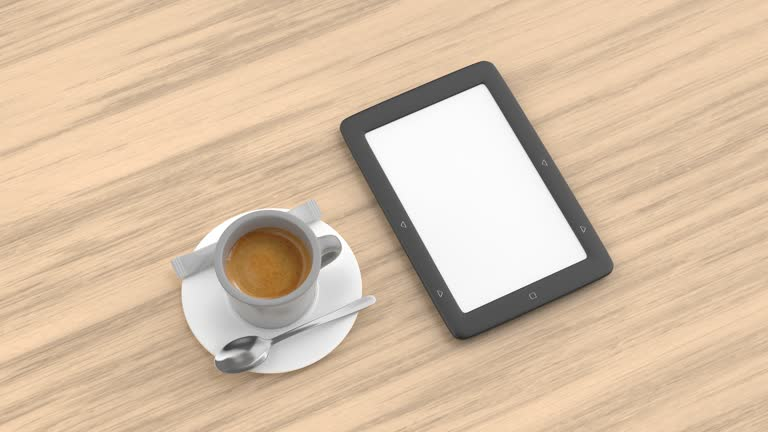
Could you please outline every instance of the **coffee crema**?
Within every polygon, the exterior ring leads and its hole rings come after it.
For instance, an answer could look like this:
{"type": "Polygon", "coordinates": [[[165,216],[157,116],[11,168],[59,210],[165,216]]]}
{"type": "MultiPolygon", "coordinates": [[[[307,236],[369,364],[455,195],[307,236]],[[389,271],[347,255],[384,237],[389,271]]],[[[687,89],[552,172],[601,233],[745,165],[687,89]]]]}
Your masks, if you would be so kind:
{"type": "Polygon", "coordinates": [[[278,228],[260,228],[246,234],[236,241],[224,263],[225,273],[230,282],[241,291],[251,297],[271,299],[288,295],[302,284],[311,270],[311,256],[305,245],[299,238],[289,231],[278,228]]]}

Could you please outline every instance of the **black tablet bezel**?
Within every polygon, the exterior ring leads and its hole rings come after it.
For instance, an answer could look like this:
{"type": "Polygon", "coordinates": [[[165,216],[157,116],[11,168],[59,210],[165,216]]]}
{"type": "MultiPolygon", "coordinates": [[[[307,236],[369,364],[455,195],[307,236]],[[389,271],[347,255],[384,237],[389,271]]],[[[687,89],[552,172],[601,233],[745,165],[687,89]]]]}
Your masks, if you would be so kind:
{"type": "Polygon", "coordinates": [[[369,108],[345,119],[341,124],[341,132],[352,154],[418,275],[451,333],[458,338],[469,337],[505,322],[567,294],[609,274],[612,270],[613,264],[605,248],[573,194],[500,74],[492,63],[480,62],[461,69],[369,108]],[[469,89],[480,84],[485,84],[503,113],[586,252],[586,259],[467,313],[460,310],[418,233],[418,227],[413,227],[408,215],[365,138],[365,133],[469,89]]]}

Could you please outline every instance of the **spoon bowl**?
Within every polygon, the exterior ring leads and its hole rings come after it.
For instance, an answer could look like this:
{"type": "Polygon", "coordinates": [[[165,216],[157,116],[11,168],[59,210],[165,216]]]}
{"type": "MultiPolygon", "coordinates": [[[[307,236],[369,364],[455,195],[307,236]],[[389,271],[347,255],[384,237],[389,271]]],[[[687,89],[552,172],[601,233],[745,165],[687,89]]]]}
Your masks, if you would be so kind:
{"type": "Polygon", "coordinates": [[[246,371],[251,369],[266,361],[272,343],[272,339],[262,338],[255,336],[246,336],[231,341],[220,350],[215,357],[215,366],[221,371],[225,373],[237,373],[246,371]]]}

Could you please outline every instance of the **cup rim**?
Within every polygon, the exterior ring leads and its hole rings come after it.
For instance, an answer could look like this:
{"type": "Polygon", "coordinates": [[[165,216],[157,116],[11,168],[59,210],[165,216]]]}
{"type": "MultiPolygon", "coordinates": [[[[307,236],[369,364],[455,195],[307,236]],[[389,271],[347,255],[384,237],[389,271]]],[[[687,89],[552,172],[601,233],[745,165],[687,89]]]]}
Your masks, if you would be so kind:
{"type": "Polygon", "coordinates": [[[216,275],[220,283],[231,297],[243,303],[254,306],[274,306],[288,303],[304,295],[316,282],[320,269],[320,250],[317,236],[304,221],[287,211],[265,209],[250,212],[239,217],[228,226],[218,240],[214,257],[214,267],[216,275]],[[224,268],[224,246],[227,241],[239,227],[256,219],[271,216],[286,220],[300,229],[308,240],[312,264],[309,272],[301,285],[286,295],[271,299],[254,297],[247,295],[232,284],[227,277],[224,268]]]}

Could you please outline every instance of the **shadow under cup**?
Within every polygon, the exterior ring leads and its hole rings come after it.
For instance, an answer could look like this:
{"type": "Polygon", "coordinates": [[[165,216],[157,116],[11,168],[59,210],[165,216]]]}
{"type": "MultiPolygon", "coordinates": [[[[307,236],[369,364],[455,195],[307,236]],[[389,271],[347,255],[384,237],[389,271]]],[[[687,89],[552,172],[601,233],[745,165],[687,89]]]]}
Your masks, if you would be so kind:
{"type": "Polygon", "coordinates": [[[321,268],[333,261],[341,253],[341,242],[336,236],[330,235],[317,237],[306,223],[291,213],[277,210],[258,210],[242,216],[234,221],[223,233],[217,244],[214,260],[214,266],[217,278],[228,295],[229,302],[241,318],[256,326],[264,328],[278,328],[286,326],[296,321],[311,307],[317,294],[317,281],[321,268]],[[252,297],[241,291],[228,280],[224,267],[226,259],[235,243],[244,235],[259,228],[281,228],[293,234],[304,243],[310,255],[311,267],[305,280],[295,290],[284,296],[270,299],[252,297]]]}

